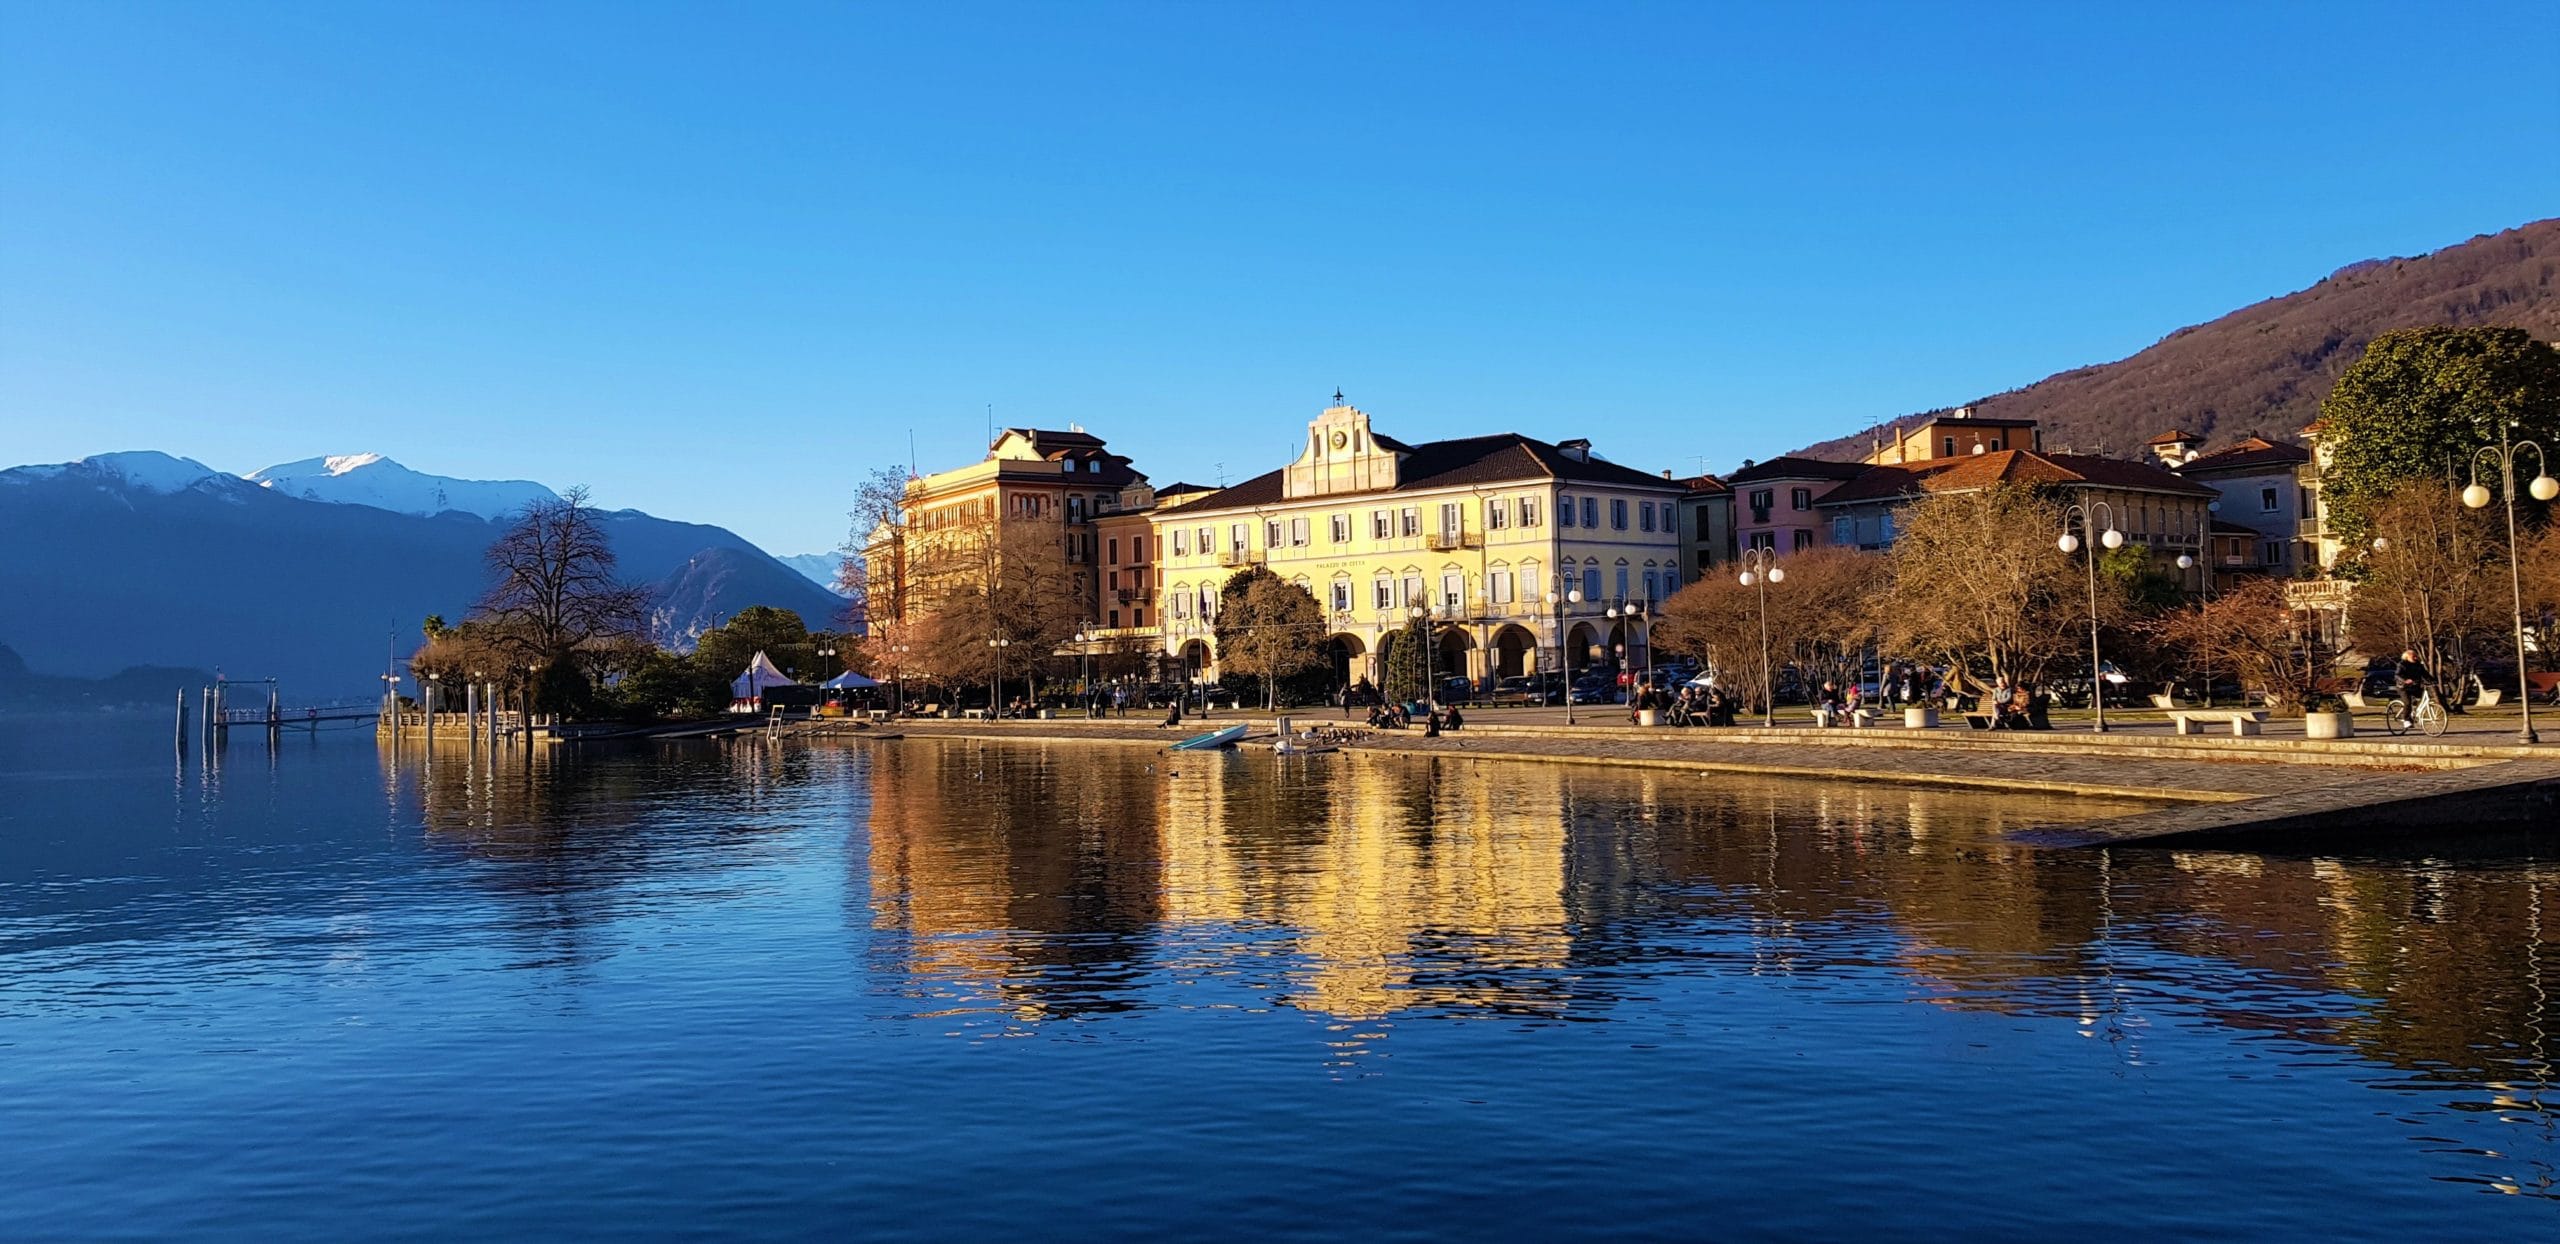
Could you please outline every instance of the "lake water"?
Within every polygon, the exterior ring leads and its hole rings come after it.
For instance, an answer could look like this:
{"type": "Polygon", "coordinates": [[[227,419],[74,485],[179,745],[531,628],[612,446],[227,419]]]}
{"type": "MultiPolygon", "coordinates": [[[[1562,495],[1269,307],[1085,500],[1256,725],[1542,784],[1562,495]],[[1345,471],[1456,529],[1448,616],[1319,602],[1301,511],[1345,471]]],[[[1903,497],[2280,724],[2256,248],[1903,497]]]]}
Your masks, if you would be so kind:
{"type": "Polygon", "coordinates": [[[2003,828],[2118,809],[2051,799],[1453,761],[1165,754],[1117,745],[702,743],[467,765],[448,747],[427,775],[358,737],[234,741],[217,769],[176,758],[158,722],[17,722],[0,739],[0,1239],[823,1235],[851,1238],[1812,1236],[2034,1238],[2254,1233],[2388,1239],[2560,1231],[2551,1081],[2560,868],[2529,860],[2039,851],[2005,843],[2003,828]]]}

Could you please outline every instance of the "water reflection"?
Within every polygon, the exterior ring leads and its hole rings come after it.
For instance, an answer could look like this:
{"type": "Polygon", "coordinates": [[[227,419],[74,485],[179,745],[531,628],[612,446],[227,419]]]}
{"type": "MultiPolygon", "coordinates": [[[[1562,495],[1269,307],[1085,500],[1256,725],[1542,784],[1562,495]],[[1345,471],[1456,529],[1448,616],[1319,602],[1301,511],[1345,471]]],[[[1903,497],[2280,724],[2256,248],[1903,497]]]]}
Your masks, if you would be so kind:
{"type": "Polygon", "coordinates": [[[2006,843],[2000,831],[2053,818],[2044,800],[1535,766],[1341,756],[1292,761],[1250,754],[1178,759],[1081,747],[953,743],[880,749],[873,760],[862,878],[883,971],[920,989],[932,1015],[998,1014],[1017,1024],[1143,1007],[1287,1005],[1333,1017],[1354,1052],[1401,1018],[1491,1016],[1533,1023],[1609,1019],[1702,972],[1781,978],[1816,991],[1894,983],[1907,1002],[2068,1023],[2134,1069],[2154,1029],[2192,1024],[2274,1040],[2274,1066],[2325,1047],[2402,1070],[2433,1093],[2402,1116],[2423,1138],[2451,1112],[2487,1113],[2530,1134],[2479,1149],[2491,1187],[2548,1194],[2555,1148],[2543,1093],[2551,1073],[2551,946],[2541,913],[2560,895],[2560,872],[2537,861],[2359,861],[2208,853],[2039,851],[2006,843]]]}

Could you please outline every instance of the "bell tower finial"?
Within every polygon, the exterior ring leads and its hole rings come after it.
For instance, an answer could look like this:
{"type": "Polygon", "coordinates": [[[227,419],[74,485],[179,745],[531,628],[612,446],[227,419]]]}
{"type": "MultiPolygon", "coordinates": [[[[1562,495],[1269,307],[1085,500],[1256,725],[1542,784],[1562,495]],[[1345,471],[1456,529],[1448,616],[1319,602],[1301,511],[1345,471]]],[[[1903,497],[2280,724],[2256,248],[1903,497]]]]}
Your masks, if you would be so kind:
{"type": "Polygon", "coordinates": [[[1332,404],[1336,406],[1340,406],[1345,404],[1345,395],[1339,385],[1332,397],[1332,404]]]}

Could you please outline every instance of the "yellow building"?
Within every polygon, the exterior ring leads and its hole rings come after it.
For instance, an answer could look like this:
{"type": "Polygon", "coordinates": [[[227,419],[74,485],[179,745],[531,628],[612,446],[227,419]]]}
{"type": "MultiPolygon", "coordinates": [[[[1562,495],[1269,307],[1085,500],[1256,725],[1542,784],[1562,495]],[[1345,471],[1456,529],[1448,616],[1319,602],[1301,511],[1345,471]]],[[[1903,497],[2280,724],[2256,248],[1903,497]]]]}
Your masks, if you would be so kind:
{"type": "Polygon", "coordinates": [[[1338,679],[1379,678],[1375,657],[1380,637],[1424,609],[1446,622],[1436,670],[1481,680],[1601,662],[1645,663],[1650,614],[1681,584],[1680,483],[1598,458],[1586,439],[1551,443],[1512,433],[1409,445],[1373,431],[1369,415],[1337,401],[1311,422],[1300,457],[1282,469],[1179,503],[1161,499],[1154,513],[1153,581],[1161,586],[1156,611],[1165,651],[1203,674],[1215,669],[1214,616],[1220,587],[1238,570],[1259,565],[1313,594],[1329,621],[1326,645],[1338,679]]]}

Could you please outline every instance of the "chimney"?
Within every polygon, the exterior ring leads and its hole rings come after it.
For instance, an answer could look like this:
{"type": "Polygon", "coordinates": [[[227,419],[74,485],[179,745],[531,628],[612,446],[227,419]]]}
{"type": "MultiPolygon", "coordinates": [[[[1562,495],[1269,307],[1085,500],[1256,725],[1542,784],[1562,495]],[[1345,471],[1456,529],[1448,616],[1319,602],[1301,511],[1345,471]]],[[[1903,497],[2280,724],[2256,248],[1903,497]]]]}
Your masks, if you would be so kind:
{"type": "Polygon", "coordinates": [[[1577,438],[1559,442],[1557,448],[1565,456],[1577,462],[1589,462],[1591,454],[1591,441],[1586,438],[1577,438]]]}
{"type": "Polygon", "coordinates": [[[1674,478],[1673,471],[1667,468],[1660,472],[1662,478],[1666,480],[1670,480],[1674,478]]]}

